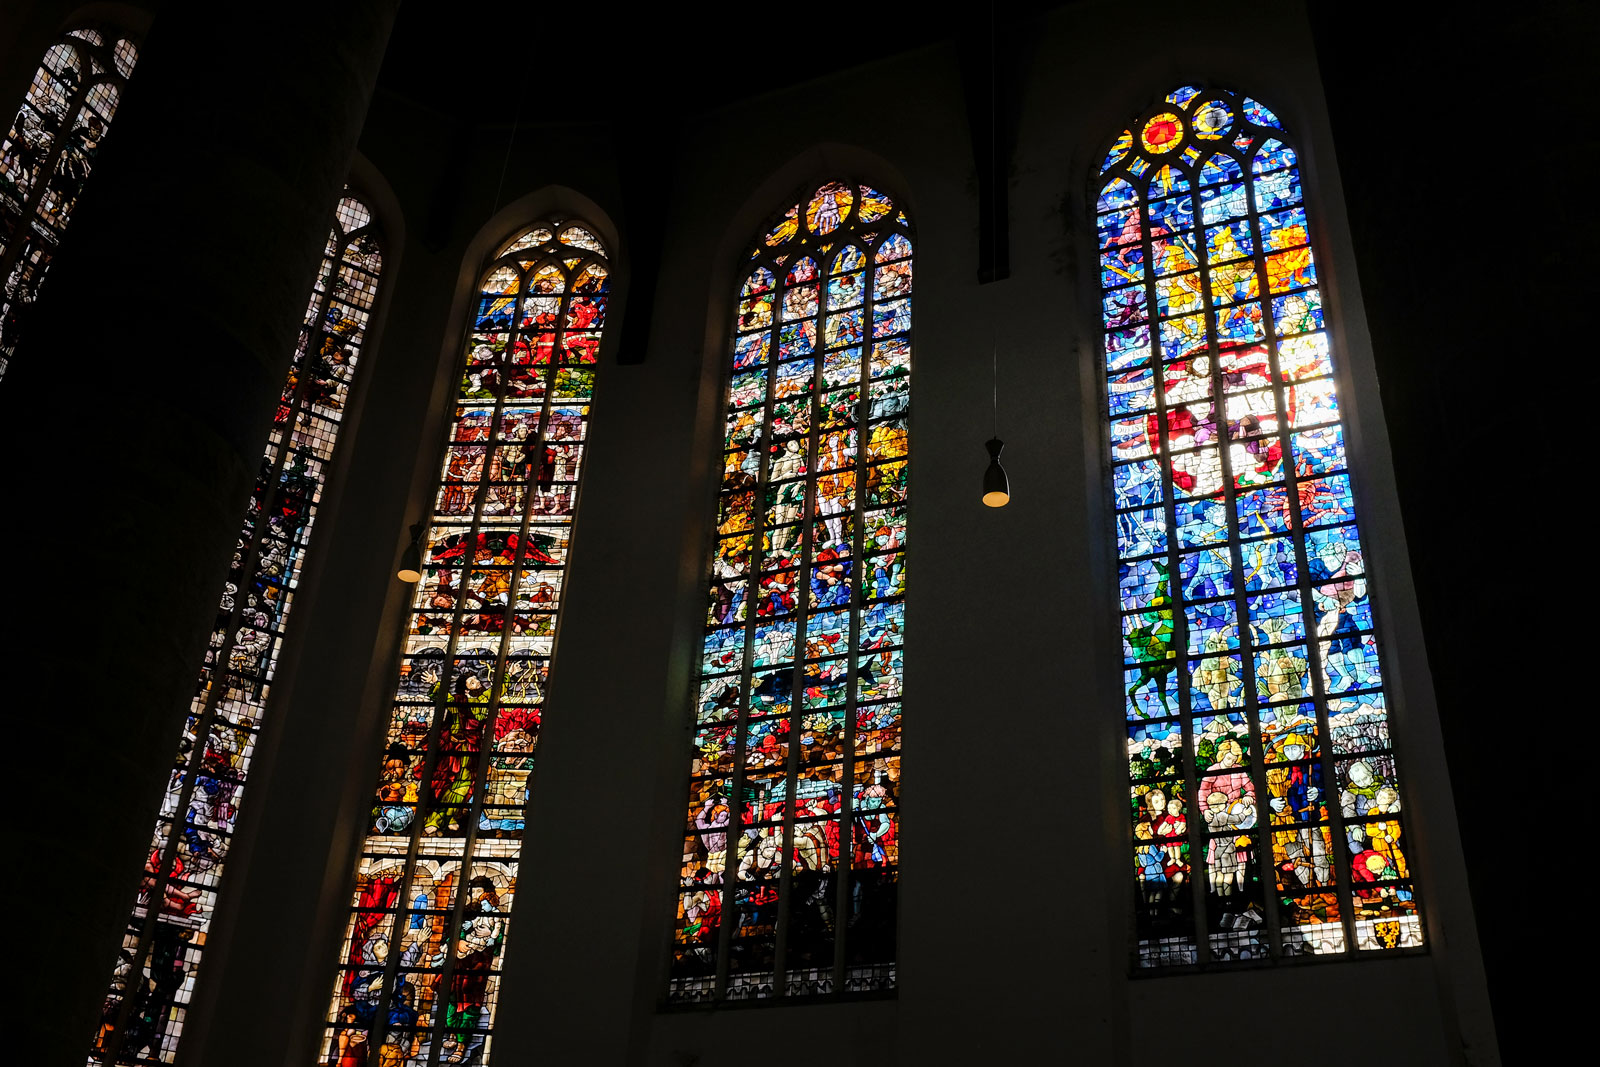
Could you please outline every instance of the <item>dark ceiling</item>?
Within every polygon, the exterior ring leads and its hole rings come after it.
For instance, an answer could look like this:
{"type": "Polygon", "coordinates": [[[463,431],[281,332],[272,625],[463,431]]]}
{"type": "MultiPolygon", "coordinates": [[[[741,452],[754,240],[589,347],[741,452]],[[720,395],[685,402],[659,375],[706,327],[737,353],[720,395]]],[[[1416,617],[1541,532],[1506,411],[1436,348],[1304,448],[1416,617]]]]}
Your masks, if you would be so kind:
{"type": "Polygon", "coordinates": [[[607,14],[594,4],[550,5],[490,18],[463,18],[460,7],[416,2],[401,5],[379,80],[379,90],[480,126],[631,120],[647,116],[700,114],[737,100],[829,75],[869,61],[950,41],[982,50],[992,16],[1002,37],[1063,3],[1016,1],[991,5],[887,5],[811,9],[795,4],[772,4],[630,7],[607,14]]]}

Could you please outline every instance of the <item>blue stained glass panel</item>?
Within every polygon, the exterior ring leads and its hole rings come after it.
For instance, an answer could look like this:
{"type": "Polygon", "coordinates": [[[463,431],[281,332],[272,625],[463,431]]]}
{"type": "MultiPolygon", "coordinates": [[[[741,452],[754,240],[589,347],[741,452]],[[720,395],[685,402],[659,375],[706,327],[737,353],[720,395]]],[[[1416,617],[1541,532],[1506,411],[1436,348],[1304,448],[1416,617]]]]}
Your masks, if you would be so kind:
{"type": "Polygon", "coordinates": [[[1119,559],[1125,718],[1137,721],[1129,736],[1139,966],[1221,965],[1274,953],[1343,955],[1420,947],[1424,931],[1398,843],[1401,825],[1371,593],[1367,584],[1330,340],[1297,155],[1278,118],[1261,103],[1217,86],[1176,90],[1120,136],[1099,177],[1110,482],[1119,559]],[[1336,752],[1366,798],[1387,789],[1374,821],[1338,842],[1319,783],[1333,782],[1336,752]],[[1147,244],[1152,261],[1130,270],[1127,251],[1147,244]],[[1259,752],[1275,767],[1258,783],[1249,767],[1259,752]],[[1196,753],[1191,769],[1173,756],[1187,745],[1196,753]],[[1148,367],[1152,341],[1162,361],[1159,376],[1148,367]],[[1338,868],[1361,886],[1340,891],[1338,868]],[[1197,882],[1204,907],[1190,906],[1197,882]]]}

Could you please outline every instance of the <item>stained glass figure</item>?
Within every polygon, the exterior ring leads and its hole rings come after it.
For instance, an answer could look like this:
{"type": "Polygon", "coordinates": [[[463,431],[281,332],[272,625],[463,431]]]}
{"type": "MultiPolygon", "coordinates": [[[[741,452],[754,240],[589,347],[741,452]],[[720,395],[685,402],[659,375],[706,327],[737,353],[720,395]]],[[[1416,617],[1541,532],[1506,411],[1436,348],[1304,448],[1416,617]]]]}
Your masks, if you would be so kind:
{"type": "Polygon", "coordinates": [[[829,182],[783,213],[750,253],[733,323],[715,553],[710,572],[668,999],[682,1003],[890,989],[895,983],[900,757],[913,247],[909,224],[887,195],[868,186],[829,182]]]}
{"type": "Polygon", "coordinates": [[[1332,364],[1337,345],[1324,321],[1297,155],[1271,111],[1228,90],[1190,86],[1177,90],[1117,138],[1101,169],[1097,206],[1113,498],[1118,544],[1138,965],[1146,968],[1412,948],[1423,943],[1379,660],[1379,651],[1332,364]]]}
{"type": "Polygon", "coordinates": [[[549,220],[513,239],[484,273],[467,340],[432,516],[424,532],[422,576],[415,589],[326,1026],[324,1062],[406,1064],[487,1062],[492,1045],[501,970],[516,892],[526,805],[558,620],[610,282],[605,249],[589,228],[572,221],[549,220]]]}
{"type": "Polygon", "coordinates": [[[369,208],[347,190],[339,203],[253,493],[248,504],[211,637],[174,762],[90,1062],[125,1064],[172,1062],[202,958],[238,814],[321,495],[361,353],[383,263],[369,208]]]}
{"type": "Polygon", "coordinates": [[[138,56],[138,45],[126,34],[108,27],[84,27],[70,31],[48,49],[0,146],[0,377],[4,374],[53,255],[64,232],[108,130],[138,56]]]}

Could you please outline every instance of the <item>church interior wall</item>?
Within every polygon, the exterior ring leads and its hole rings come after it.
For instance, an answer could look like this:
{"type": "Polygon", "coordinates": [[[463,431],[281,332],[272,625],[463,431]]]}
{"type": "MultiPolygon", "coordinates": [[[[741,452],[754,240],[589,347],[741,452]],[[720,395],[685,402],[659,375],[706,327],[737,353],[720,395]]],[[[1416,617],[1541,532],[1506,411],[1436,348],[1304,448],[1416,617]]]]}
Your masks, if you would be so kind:
{"type": "MultiPolygon", "coordinates": [[[[606,241],[620,283],[598,375],[588,456],[496,1026],[497,1058],[663,1065],[810,1064],[823,1047],[835,1063],[1134,1062],[1178,1035],[1193,1062],[1264,1063],[1283,1054],[1211,1022],[1216,1004],[1261,1005],[1282,1014],[1356,1001],[1363,1035],[1401,1063],[1499,1062],[1356,263],[1311,28],[1300,5],[1243,3],[1203,20],[1182,4],[1143,7],[1140,20],[1183,28],[1135,51],[1097,47],[1131,31],[1119,5],[1069,4],[1040,18],[1017,76],[1016,150],[1009,164],[1011,277],[983,286],[975,278],[979,198],[954,44],[935,45],[744,99],[684,123],[654,179],[666,187],[661,268],[649,305],[628,302],[631,217],[616,132],[598,123],[535,116],[466,131],[448,114],[381,90],[373,101],[352,173],[384,219],[385,288],[362,382],[281,670],[277,718],[262,746],[183,1056],[188,1063],[312,1063],[340,938],[410,591],[392,576],[409,527],[428,512],[473,285],[502,242],[550,212],[590,222],[606,241]],[[1372,566],[1431,949],[1414,956],[1131,978],[1125,762],[1118,726],[1115,559],[1106,504],[1091,187],[1109,138],[1173,86],[1201,80],[1235,86],[1275,108],[1305,159],[1315,247],[1323,262],[1363,525],[1377,550],[1372,566]],[[889,190],[915,225],[917,268],[908,607],[906,768],[898,995],[874,1000],[661,1009],[713,501],[728,328],[745,245],[807,184],[840,175],[889,190]],[[1014,498],[998,512],[978,504],[993,351],[998,350],[999,426],[1014,498]]],[[[1332,1039],[1308,1047],[1301,1063],[1346,1063],[1351,1049],[1332,1039]]],[[[43,0],[27,11],[27,26],[54,24],[43,0]]]]}

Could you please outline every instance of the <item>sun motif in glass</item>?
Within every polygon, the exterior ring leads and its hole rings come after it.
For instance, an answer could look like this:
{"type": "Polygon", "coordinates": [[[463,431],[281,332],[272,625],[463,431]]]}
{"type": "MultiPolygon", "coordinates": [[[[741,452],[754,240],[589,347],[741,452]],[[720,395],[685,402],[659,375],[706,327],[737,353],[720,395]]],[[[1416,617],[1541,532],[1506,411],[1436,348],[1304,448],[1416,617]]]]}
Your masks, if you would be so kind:
{"type": "Polygon", "coordinates": [[[1154,154],[1166,154],[1177,148],[1183,135],[1183,126],[1178,116],[1171,112],[1163,112],[1150,118],[1144,125],[1141,131],[1141,144],[1147,152],[1154,154]]]}

